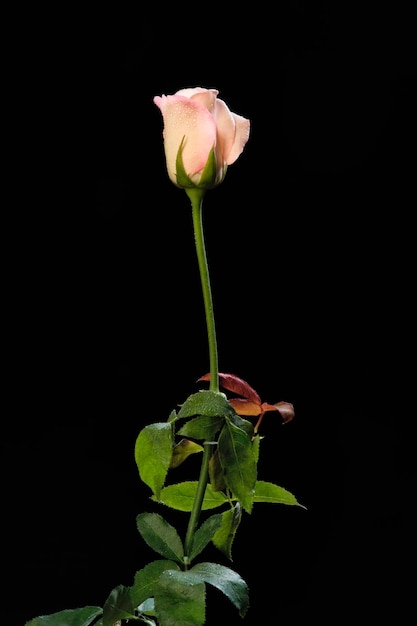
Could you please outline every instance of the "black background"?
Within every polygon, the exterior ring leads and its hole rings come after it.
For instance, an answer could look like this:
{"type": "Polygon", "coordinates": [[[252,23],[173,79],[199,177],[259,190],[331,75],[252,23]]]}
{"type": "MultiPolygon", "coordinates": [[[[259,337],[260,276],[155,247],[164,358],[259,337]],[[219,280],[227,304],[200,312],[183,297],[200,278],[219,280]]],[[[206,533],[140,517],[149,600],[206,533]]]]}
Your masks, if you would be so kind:
{"type": "MultiPolygon", "coordinates": [[[[346,618],[395,615],[401,621],[411,605],[408,557],[410,535],[412,390],[414,278],[415,148],[416,143],[414,37],[407,13],[372,8],[288,2],[269,12],[206,7],[209,15],[162,9],[25,15],[18,23],[9,51],[14,87],[9,93],[12,146],[9,163],[16,179],[5,226],[5,396],[3,426],[4,621],[20,626],[37,615],[88,605],[102,605],[113,587],[132,584],[134,573],[155,557],[136,532],[135,515],[152,508],[148,490],[139,480],[133,453],[136,436],[146,423],[166,420],[170,412],[199,388],[196,380],[209,369],[204,313],[188,197],[167,179],[162,140],[162,119],[152,97],[195,86],[216,88],[231,110],[251,120],[251,138],[221,185],[206,195],[203,214],[217,328],[220,370],[235,373],[249,382],[266,402],[290,401],[295,405],[296,419],[284,427],[272,413],[264,419],[259,477],[289,489],[307,509],[260,505],[244,517],[234,544],[232,565],[215,552],[206,556],[236,569],[249,584],[251,607],[243,624],[294,624],[309,618],[332,624],[346,618]]],[[[207,621],[241,622],[234,607],[218,593],[208,589],[207,621]]],[[[187,518],[164,509],[161,513],[173,524],[185,529],[187,518]]],[[[198,460],[189,463],[192,480],[198,475],[198,460]]]]}

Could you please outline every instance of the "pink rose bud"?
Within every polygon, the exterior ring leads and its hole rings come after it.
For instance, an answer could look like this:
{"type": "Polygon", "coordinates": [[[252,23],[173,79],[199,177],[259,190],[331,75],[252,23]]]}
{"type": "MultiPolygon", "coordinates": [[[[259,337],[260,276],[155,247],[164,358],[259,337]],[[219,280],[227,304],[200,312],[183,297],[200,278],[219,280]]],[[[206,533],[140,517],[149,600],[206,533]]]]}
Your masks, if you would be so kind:
{"type": "Polygon", "coordinates": [[[228,166],[235,162],[242,152],[249,137],[250,123],[248,119],[231,112],[225,102],[217,98],[219,92],[215,89],[208,89],[198,87],[179,90],[173,95],[155,96],[153,100],[162,113],[164,126],[163,131],[164,147],[168,174],[171,181],[180,188],[190,188],[211,189],[223,181],[228,166]]]}

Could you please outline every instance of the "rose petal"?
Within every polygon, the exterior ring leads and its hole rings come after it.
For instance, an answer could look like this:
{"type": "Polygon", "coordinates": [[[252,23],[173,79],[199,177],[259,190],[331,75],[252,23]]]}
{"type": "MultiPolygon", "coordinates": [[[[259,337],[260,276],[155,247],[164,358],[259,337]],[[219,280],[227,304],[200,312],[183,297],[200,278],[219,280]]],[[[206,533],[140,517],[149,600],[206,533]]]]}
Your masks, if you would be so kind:
{"type": "Polygon", "coordinates": [[[216,125],[213,117],[205,106],[201,104],[196,100],[181,96],[175,95],[171,96],[154,97],[154,102],[160,109],[163,117],[164,127],[163,134],[167,168],[171,180],[176,181],[176,160],[180,144],[185,137],[182,157],[185,171],[191,178],[203,170],[210,151],[216,143],[216,125]]]}
{"type": "Polygon", "coordinates": [[[230,151],[226,158],[226,162],[228,166],[235,162],[242,152],[249,138],[250,132],[250,121],[247,119],[237,114],[233,113],[233,115],[236,127],[235,134],[235,139],[230,151]]]}
{"type": "Polygon", "coordinates": [[[183,96],[188,98],[192,98],[193,97],[197,94],[203,94],[210,92],[217,96],[219,92],[215,89],[207,89],[199,87],[195,87],[197,88],[185,88],[180,90],[176,92],[175,96],[183,96]]]}
{"type": "Polygon", "coordinates": [[[224,162],[228,165],[232,164],[242,152],[249,137],[250,127],[250,122],[241,116],[231,112],[227,105],[221,99],[217,99],[215,113],[217,128],[218,151],[221,155],[224,162]]]}

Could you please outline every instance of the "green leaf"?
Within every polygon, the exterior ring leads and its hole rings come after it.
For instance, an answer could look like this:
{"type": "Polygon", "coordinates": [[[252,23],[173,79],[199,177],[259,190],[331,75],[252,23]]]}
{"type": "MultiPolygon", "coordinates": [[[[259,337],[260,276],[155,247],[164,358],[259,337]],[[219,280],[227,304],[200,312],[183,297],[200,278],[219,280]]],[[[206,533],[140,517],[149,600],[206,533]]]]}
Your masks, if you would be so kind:
{"type": "Polygon", "coordinates": [[[203,447],[196,443],[188,439],[181,439],[174,447],[170,465],[170,469],[174,469],[180,465],[192,454],[199,453],[203,451],[203,447]]]}
{"type": "Polygon", "coordinates": [[[129,588],[122,585],[120,585],[112,590],[103,607],[103,626],[114,626],[115,623],[124,619],[130,619],[135,617],[133,604],[130,597],[129,588]]]}
{"type": "MultiPolygon", "coordinates": [[[[139,613],[150,615],[155,615],[154,604],[154,598],[150,597],[140,604],[137,608],[138,613],[139,613]]],[[[152,625],[156,622],[151,621],[152,625]]]]}
{"type": "Polygon", "coordinates": [[[183,546],[182,542],[175,528],[168,523],[162,516],[156,513],[142,513],[137,516],[136,520],[138,530],[145,542],[155,551],[167,559],[173,560],[182,564],[184,555],[183,546]]]}
{"type": "Polygon", "coordinates": [[[252,438],[254,434],[254,425],[248,420],[244,419],[236,413],[236,414],[230,416],[230,419],[233,424],[239,428],[243,430],[252,438]]]}
{"type": "Polygon", "coordinates": [[[192,541],[191,552],[188,556],[191,563],[199,553],[200,554],[212,539],[216,532],[220,528],[222,521],[222,513],[218,514],[211,515],[207,520],[205,520],[195,533],[192,541]]]}
{"type": "Polygon", "coordinates": [[[247,433],[229,421],[227,421],[220,434],[218,444],[218,449],[220,462],[224,470],[224,477],[228,487],[241,503],[244,509],[250,514],[252,510],[255,486],[257,477],[257,465],[252,446],[251,439],[247,433]]]}
{"type": "Polygon", "coordinates": [[[209,472],[210,484],[214,491],[223,491],[227,489],[227,487],[224,476],[224,471],[222,466],[220,462],[219,456],[218,449],[216,449],[211,456],[209,460],[209,472]]]}
{"type": "Polygon", "coordinates": [[[261,503],[259,502],[293,505],[299,506],[305,509],[307,508],[298,502],[294,495],[285,489],[272,483],[264,481],[257,481],[255,487],[254,502],[261,503]]]}
{"type": "Polygon", "coordinates": [[[185,572],[179,571],[168,570],[162,573],[155,587],[155,611],[159,626],[202,626],[205,622],[205,611],[206,595],[205,585],[200,576],[195,575],[189,571],[185,572]]]}
{"type": "Polygon", "coordinates": [[[262,438],[258,433],[256,436],[252,438],[252,447],[256,463],[257,462],[259,461],[260,445],[262,438]]]}
{"type": "Polygon", "coordinates": [[[234,507],[222,513],[222,524],[213,537],[213,545],[223,553],[228,558],[232,561],[232,546],[236,533],[241,521],[242,515],[242,511],[240,503],[237,501],[234,507]]]}
{"type": "Polygon", "coordinates": [[[159,497],[160,491],[165,481],[168,470],[171,462],[173,445],[173,438],[172,425],[168,423],[153,423],[143,428],[137,438],[135,445],[135,459],[141,480],[150,487],[157,500],[159,497]]]}
{"type": "Polygon", "coordinates": [[[224,423],[224,417],[214,417],[203,415],[202,416],[196,417],[192,419],[188,422],[178,431],[178,435],[189,437],[195,439],[210,440],[214,439],[215,435],[222,427],[224,423]]]}
{"type": "Polygon", "coordinates": [[[235,572],[229,568],[219,564],[214,563],[204,562],[196,565],[188,571],[201,577],[205,582],[210,584],[224,593],[232,603],[238,610],[241,617],[244,617],[249,607],[249,600],[248,587],[245,581],[235,572]]]}
{"type": "Polygon", "coordinates": [[[214,392],[209,390],[202,390],[188,397],[179,410],[177,417],[178,419],[192,417],[199,415],[203,415],[211,417],[230,417],[236,415],[234,410],[223,393],[214,392]]]}
{"type": "MultiPolygon", "coordinates": [[[[179,511],[191,512],[198,486],[198,481],[185,481],[177,484],[164,487],[161,492],[159,502],[179,511]]],[[[215,492],[209,483],[206,488],[201,510],[206,510],[216,508],[228,502],[227,498],[223,492],[215,492]]]]}
{"type": "Polygon", "coordinates": [[[154,596],[154,586],[162,572],[168,569],[178,569],[178,565],[173,560],[157,560],[148,564],[142,569],[136,572],[133,585],[130,588],[130,596],[134,607],[136,608],[148,599],[154,596]]]}
{"type": "Polygon", "coordinates": [[[91,606],[87,606],[82,608],[70,609],[65,610],[48,615],[36,617],[25,623],[25,626],[63,626],[64,623],[67,626],[91,626],[99,616],[102,615],[103,611],[102,607],[91,606]]]}

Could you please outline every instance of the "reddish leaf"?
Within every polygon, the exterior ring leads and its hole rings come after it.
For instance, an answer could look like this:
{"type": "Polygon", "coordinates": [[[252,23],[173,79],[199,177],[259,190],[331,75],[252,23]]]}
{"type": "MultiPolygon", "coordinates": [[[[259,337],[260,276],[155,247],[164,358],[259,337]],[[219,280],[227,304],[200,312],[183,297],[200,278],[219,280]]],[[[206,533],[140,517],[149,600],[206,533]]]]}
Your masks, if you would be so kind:
{"type": "Polygon", "coordinates": [[[284,401],[280,401],[274,405],[278,410],[280,413],[282,417],[283,421],[284,424],[290,421],[294,418],[295,414],[295,412],[293,404],[284,401]]]}
{"type": "MultiPolygon", "coordinates": [[[[227,399],[238,415],[259,417],[253,431],[257,431],[263,419],[264,415],[267,411],[278,411],[282,419],[284,424],[292,420],[295,414],[294,407],[291,403],[281,401],[273,405],[265,402],[263,404],[258,394],[247,382],[232,374],[218,373],[219,381],[222,387],[243,397],[240,398],[227,399]]],[[[199,379],[199,381],[210,381],[210,372],[199,379]]]]}
{"type": "Polygon", "coordinates": [[[249,401],[245,399],[237,398],[233,398],[228,401],[233,407],[238,415],[254,416],[258,416],[263,410],[260,404],[249,401]]]}
{"type": "MultiPolygon", "coordinates": [[[[232,374],[218,373],[219,380],[222,387],[255,403],[261,405],[261,400],[258,394],[247,382],[232,374]]],[[[199,379],[199,381],[203,380],[210,381],[210,372],[199,379]]]]}
{"type": "Polygon", "coordinates": [[[278,411],[278,409],[276,405],[272,405],[268,403],[264,402],[263,402],[260,408],[261,408],[261,412],[274,411],[278,411]]]}

